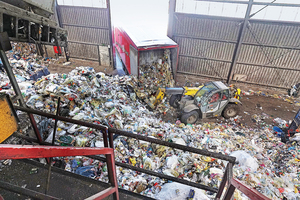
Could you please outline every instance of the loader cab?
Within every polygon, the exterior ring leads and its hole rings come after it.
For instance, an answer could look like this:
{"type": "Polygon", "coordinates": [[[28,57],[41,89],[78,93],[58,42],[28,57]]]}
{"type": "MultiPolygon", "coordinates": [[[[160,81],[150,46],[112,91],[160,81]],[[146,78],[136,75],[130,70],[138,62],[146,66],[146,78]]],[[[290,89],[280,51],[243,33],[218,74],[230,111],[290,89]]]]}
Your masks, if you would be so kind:
{"type": "Polygon", "coordinates": [[[202,118],[204,118],[216,116],[220,116],[223,109],[227,104],[229,99],[229,91],[228,87],[221,82],[209,82],[202,88],[196,93],[194,100],[194,104],[197,105],[200,110],[202,114],[202,118]]]}
{"type": "Polygon", "coordinates": [[[194,100],[186,100],[181,103],[181,121],[186,124],[192,124],[196,122],[200,117],[200,119],[212,117],[216,117],[222,115],[226,118],[234,117],[238,114],[238,109],[237,105],[232,103],[239,100],[234,100],[230,96],[230,92],[228,87],[220,81],[210,82],[205,84],[195,95],[194,100]]]}

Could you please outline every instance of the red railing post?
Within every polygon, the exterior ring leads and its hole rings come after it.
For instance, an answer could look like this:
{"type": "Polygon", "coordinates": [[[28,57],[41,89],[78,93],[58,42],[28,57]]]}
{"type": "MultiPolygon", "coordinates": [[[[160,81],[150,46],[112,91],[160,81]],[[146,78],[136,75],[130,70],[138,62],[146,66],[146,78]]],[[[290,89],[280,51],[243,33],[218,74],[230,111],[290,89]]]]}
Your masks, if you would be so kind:
{"type": "Polygon", "coordinates": [[[112,187],[109,188],[99,193],[94,195],[87,199],[101,199],[108,196],[108,195],[113,194],[114,200],[119,200],[118,185],[117,180],[115,163],[114,156],[114,150],[111,148],[90,148],[72,147],[50,146],[17,145],[16,145],[2,144],[0,146],[0,160],[9,159],[19,159],[34,158],[57,157],[71,156],[75,156],[82,155],[80,156],[94,155],[105,154],[107,159],[107,163],[109,179],[112,187]]]}

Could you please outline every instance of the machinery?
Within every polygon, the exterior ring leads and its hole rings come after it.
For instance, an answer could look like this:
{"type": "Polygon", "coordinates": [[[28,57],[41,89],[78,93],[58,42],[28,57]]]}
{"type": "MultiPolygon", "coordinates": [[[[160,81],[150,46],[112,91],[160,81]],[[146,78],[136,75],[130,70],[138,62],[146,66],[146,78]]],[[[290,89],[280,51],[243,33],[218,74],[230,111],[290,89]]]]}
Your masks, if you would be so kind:
{"type": "Polygon", "coordinates": [[[42,45],[47,45],[63,47],[67,55],[68,54],[67,49],[68,44],[67,39],[68,34],[67,30],[60,28],[58,23],[55,19],[56,12],[55,1],[53,0],[0,0],[0,32],[7,32],[10,41],[23,42],[27,42],[36,44],[39,55],[44,55],[44,49],[42,45]]]}
{"type": "Polygon", "coordinates": [[[212,117],[216,117],[221,115],[225,118],[229,118],[234,117],[238,114],[239,109],[238,104],[243,104],[239,100],[238,94],[240,90],[238,88],[237,92],[233,93],[225,84],[219,81],[214,82],[209,82],[199,89],[192,100],[189,96],[183,96],[179,102],[178,102],[181,115],[181,121],[186,124],[192,124],[196,122],[200,117],[200,119],[212,117]]]}
{"type": "Polygon", "coordinates": [[[187,96],[191,98],[194,98],[195,95],[200,88],[202,88],[203,85],[196,87],[190,87],[184,86],[186,87],[172,88],[159,88],[155,96],[155,100],[153,104],[154,108],[155,107],[162,101],[166,94],[171,95],[169,100],[169,104],[173,107],[175,108],[179,108],[179,103],[182,97],[183,96],[187,96]]]}
{"type": "Polygon", "coordinates": [[[288,128],[283,129],[283,132],[281,134],[281,141],[285,143],[290,140],[289,139],[289,138],[294,136],[297,132],[299,132],[298,128],[300,124],[300,109],[299,109],[292,122],[289,126],[288,128]]]}

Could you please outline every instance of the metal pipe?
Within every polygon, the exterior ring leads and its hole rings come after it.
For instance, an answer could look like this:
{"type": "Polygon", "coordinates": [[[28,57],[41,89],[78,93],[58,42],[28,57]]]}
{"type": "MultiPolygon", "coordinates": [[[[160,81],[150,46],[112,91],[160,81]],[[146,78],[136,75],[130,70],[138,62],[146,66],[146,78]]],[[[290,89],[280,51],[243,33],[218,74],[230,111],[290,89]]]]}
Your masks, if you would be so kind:
{"type": "MultiPolygon", "coordinates": [[[[107,127],[107,126],[102,125],[98,124],[94,124],[78,120],[75,120],[73,119],[60,116],[57,116],[57,118],[58,120],[72,123],[77,124],[82,126],[86,126],[88,127],[97,129],[105,131],[107,127]]],[[[34,114],[40,115],[45,117],[54,119],[55,117],[55,115],[54,114],[46,113],[41,111],[28,108],[19,106],[14,106],[15,109],[34,114]]]]}
{"type": "Polygon", "coordinates": [[[52,147],[54,144],[55,138],[57,126],[58,118],[60,110],[60,105],[61,99],[60,96],[58,99],[58,103],[55,117],[55,121],[53,134],[52,141],[52,147]]]}
{"type": "Polygon", "coordinates": [[[253,5],[262,5],[275,6],[290,7],[300,7],[300,4],[296,4],[282,3],[278,3],[264,2],[253,2],[253,5]]]}
{"type": "Polygon", "coordinates": [[[70,58],[74,58],[79,59],[88,60],[95,61],[95,62],[99,60],[97,59],[88,58],[73,56],[72,54],[68,57],[70,58]]]}
{"type": "MultiPolygon", "coordinates": [[[[282,89],[290,89],[290,87],[285,87],[276,85],[264,84],[248,81],[238,81],[239,83],[243,83],[256,85],[268,87],[272,87],[282,89]]],[[[207,78],[211,78],[215,79],[222,80],[222,79],[216,76],[206,75],[194,73],[181,71],[178,71],[177,73],[190,75],[194,76],[198,76],[207,78]]]]}
{"type": "Polygon", "coordinates": [[[233,186],[239,190],[244,194],[251,199],[262,200],[271,200],[271,199],[260,193],[255,189],[254,188],[250,188],[243,183],[236,179],[233,179],[232,177],[231,181],[230,181],[233,186]]]}
{"type": "MultiPolygon", "coordinates": [[[[188,185],[194,187],[211,191],[216,193],[219,190],[216,188],[214,188],[196,183],[174,177],[173,177],[159,173],[141,168],[133,166],[128,164],[115,161],[115,165],[125,168],[129,169],[143,173],[158,177],[177,182],[188,185]]],[[[107,158],[96,155],[88,155],[90,156],[85,156],[87,157],[104,162],[107,162],[107,158]]],[[[37,140],[32,138],[18,134],[17,137],[20,137],[28,141],[34,142],[37,140]]],[[[51,143],[44,142],[43,144],[48,145],[51,143]]],[[[225,176],[224,174],[223,178],[225,176]]]]}
{"type": "Polygon", "coordinates": [[[113,140],[113,132],[112,134],[109,130],[108,132],[109,142],[109,147],[114,149],[113,140]]]}
{"type": "Polygon", "coordinates": [[[195,76],[199,76],[207,78],[211,78],[221,80],[222,80],[224,79],[217,76],[206,75],[200,74],[189,72],[181,71],[177,71],[177,73],[181,74],[185,74],[195,76]]]}
{"type": "MultiPolygon", "coordinates": [[[[217,153],[208,151],[203,149],[198,149],[186,146],[168,142],[157,139],[152,138],[145,136],[135,134],[124,131],[119,130],[112,128],[108,128],[109,132],[129,137],[154,143],[166,146],[173,148],[191,152],[193,153],[205,155],[211,157],[229,161],[229,162],[234,163],[235,163],[236,158],[234,157],[225,155],[221,153],[217,153]]],[[[99,129],[105,131],[107,127],[102,125],[89,123],[87,122],[72,119],[64,117],[58,116],[59,120],[68,122],[92,128],[99,129]]],[[[55,115],[31,109],[18,106],[13,106],[16,108],[15,109],[35,114],[51,118],[55,118],[55,115]]]]}
{"type": "Polygon", "coordinates": [[[15,28],[16,26],[15,35],[16,33],[15,37],[18,39],[19,38],[18,35],[18,29],[19,31],[18,27],[19,29],[18,25],[19,27],[18,22],[18,17],[16,17],[16,21],[15,28]]]}
{"type": "MultiPolygon", "coordinates": [[[[279,3],[263,2],[253,2],[253,5],[266,5],[275,6],[292,7],[300,7],[300,4],[295,4],[283,3],[279,3]]],[[[238,1],[232,0],[195,0],[197,1],[212,2],[221,3],[225,3],[242,4],[248,4],[248,2],[246,1],[240,1],[236,0],[238,1]]],[[[252,0],[248,0],[250,1],[252,0]]]]}
{"type": "Polygon", "coordinates": [[[246,1],[240,1],[236,0],[238,1],[232,0],[195,0],[197,1],[210,2],[223,3],[227,3],[242,4],[248,4],[248,2],[246,1]]]}
{"type": "Polygon", "coordinates": [[[227,60],[220,59],[208,58],[200,56],[193,56],[189,55],[179,54],[179,56],[184,57],[192,58],[197,59],[209,60],[213,61],[222,62],[231,63],[231,61],[227,60]]]}
{"type": "MultiPolygon", "coordinates": [[[[209,38],[199,37],[184,35],[174,35],[174,37],[184,38],[195,39],[203,40],[208,41],[221,42],[225,43],[229,43],[236,44],[236,41],[227,40],[217,39],[209,38]]],[[[289,46],[281,46],[265,44],[261,44],[265,47],[278,48],[286,49],[299,50],[300,50],[300,47],[298,46],[293,46],[295,47],[289,46]]],[[[247,42],[242,42],[243,45],[262,46],[260,44],[247,42]]]]}
{"type": "Polygon", "coordinates": [[[99,45],[95,46],[97,47],[98,58],[99,66],[101,66],[101,59],[100,52],[99,45]]]}
{"type": "Polygon", "coordinates": [[[104,147],[108,147],[108,139],[107,141],[108,135],[108,131],[107,127],[105,131],[103,131],[103,133],[104,147]]]}
{"type": "Polygon", "coordinates": [[[253,2],[253,0],[249,0],[248,4],[247,9],[244,20],[240,28],[240,29],[238,37],[236,46],[234,52],[231,65],[229,70],[227,80],[227,84],[230,84],[231,78],[233,74],[240,51],[244,34],[246,26],[247,26],[251,10],[253,2]]]}
{"type": "Polygon", "coordinates": [[[236,44],[236,41],[226,40],[219,39],[209,38],[199,37],[187,35],[175,34],[174,37],[175,39],[176,37],[183,38],[196,39],[208,41],[220,42],[229,43],[236,44]]]}
{"type": "MultiPolygon", "coordinates": [[[[15,92],[17,96],[22,96],[22,94],[19,87],[13,72],[6,55],[4,51],[4,50],[1,49],[0,52],[0,57],[2,61],[4,68],[5,69],[8,76],[11,84],[12,84],[14,91],[15,92]]],[[[22,97],[21,99],[20,97],[19,102],[21,106],[25,106],[25,103],[22,97]]]]}
{"type": "Polygon", "coordinates": [[[255,66],[261,67],[272,68],[285,70],[300,71],[300,69],[290,68],[279,67],[270,65],[258,64],[251,63],[237,62],[236,64],[246,65],[255,66]]]}
{"type": "Polygon", "coordinates": [[[124,131],[112,128],[109,128],[111,132],[117,134],[133,138],[140,140],[148,141],[149,142],[158,144],[166,146],[173,148],[191,152],[194,153],[203,155],[211,157],[229,161],[230,162],[235,163],[236,158],[234,157],[225,155],[221,153],[210,152],[210,151],[203,149],[199,149],[182,145],[176,144],[177,143],[172,143],[165,141],[157,139],[152,138],[145,136],[134,134],[124,131]]]}
{"type": "Polygon", "coordinates": [[[109,30],[109,28],[107,27],[93,26],[88,26],[84,25],[76,24],[62,23],[62,24],[64,27],[65,29],[65,26],[82,27],[85,28],[89,28],[100,29],[109,30]]]}
{"type": "MultiPolygon", "coordinates": [[[[56,132],[58,119],[56,118],[59,116],[60,108],[60,103],[61,99],[59,96],[58,101],[58,103],[56,112],[55,121],[53,133],[52,141],[51,145],[53,146],[54,144],[56,132]]],[[[50,184],[51,170],[52,157],[50,157],[49,160],[50,160],[48,164],[49,165],[48,170],[46,185],[45,195],[46,194],[48,193],[50,184]]]]}
{"type": "Polygon", "coordinates": [[[75,41],[68,41],[68,43],[82,44],[89,45],[97,46],[100,44],[92,43],[85,42],[75,41]]]}
{"type": "MultiPolygon", "coordinates": [[[[33,115],[34,114],[28,113],[27,113],[30,119],[32,127],[33,127],[35,134],[40,144],[43,140],[39,131],[33,115]]],[[[50,162],[48,158],[47,159],[48,164],[50,162]]]]}

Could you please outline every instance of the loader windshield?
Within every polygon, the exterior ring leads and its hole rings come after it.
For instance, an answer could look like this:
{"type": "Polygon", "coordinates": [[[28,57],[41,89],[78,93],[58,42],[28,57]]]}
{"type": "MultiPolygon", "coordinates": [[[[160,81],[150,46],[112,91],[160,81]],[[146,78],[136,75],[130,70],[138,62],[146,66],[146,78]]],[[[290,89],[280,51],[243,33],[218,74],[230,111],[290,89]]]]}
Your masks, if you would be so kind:
{"type": "Polygon", "coordinates": [[[207,97],[209,93],[210,94],[213,90],[214,91],[218,89],[217,86],[216,86],[212,83],[208,83],[208,84],[204,86],[196,93],[195,98],[196,104],[198,105],[203,103],[202,101],[206,99],[206,95],[207,97]]]}

